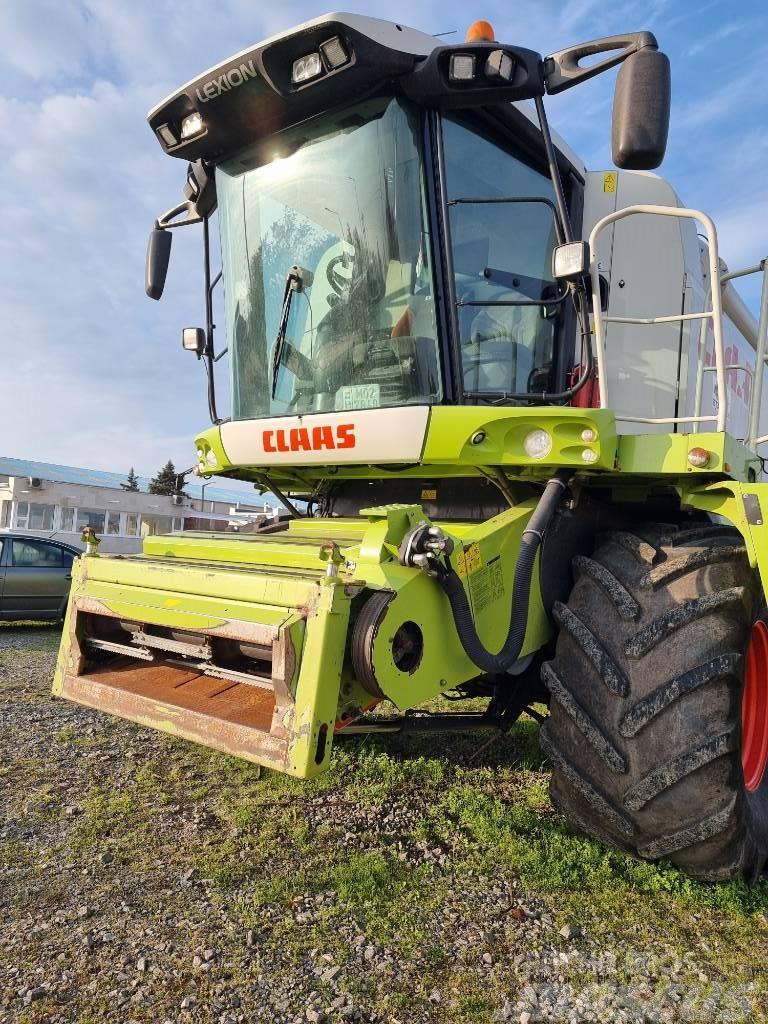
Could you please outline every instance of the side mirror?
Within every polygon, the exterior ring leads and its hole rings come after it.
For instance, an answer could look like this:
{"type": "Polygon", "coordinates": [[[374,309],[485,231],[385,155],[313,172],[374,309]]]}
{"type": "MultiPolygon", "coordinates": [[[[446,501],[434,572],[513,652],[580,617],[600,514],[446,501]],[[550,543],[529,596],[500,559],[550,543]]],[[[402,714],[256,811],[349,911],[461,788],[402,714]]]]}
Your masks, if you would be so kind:
{"type": "Polygon", "coordinates": [[[172,231],[160,229],[156,227],[150,233],[147,247],[145,277],[145,290],[148,297],[159,300],[163,294],[169,263],[172,241],[172,231]]]}
{"type": "Polygon", "coordinates": [[[199,359],[205,350],[206,340],[206,332],[201,328],[188,327],[182,329],[182,346],[184,350],[195,352],[199,359]]]}
{"type": "Polygon", "coordinates": [[[671,87],[669,59],[660,51],[648,47],[641,49],[627,57],[618,74],[614,98],[612,126],[612,160],[618,168],[633,170],[651,170],[661,165],[666,149],[670,113],[671,87]]]}

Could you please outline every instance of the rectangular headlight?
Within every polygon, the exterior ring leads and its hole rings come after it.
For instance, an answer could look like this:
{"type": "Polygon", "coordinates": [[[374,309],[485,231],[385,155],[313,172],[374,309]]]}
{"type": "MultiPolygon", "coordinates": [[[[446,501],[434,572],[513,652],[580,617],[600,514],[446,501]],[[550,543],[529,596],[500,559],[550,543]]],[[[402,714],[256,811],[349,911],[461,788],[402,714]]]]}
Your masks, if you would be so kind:
{"type": "Polygon", "coordinates": [[[199,112],[195,111],[183,119],[181,123],[181,135],[182,139],[187,139],[199,134],[204,130],[204,124],[202,116],[199,112]]]}
{"type": "Polygon", "coordinates": [[[486,77],[507,82],[511,80],[514,69],[514,60],[509,54],[502,50],[494,50],[489,54],[485,67],[485,73],[486,77]]]}
{"type": "Polygon", "coordinates": [[[349,61],[349,56],[339,36],[333,38],[321,44],[320,49],[327,66],[333,70],[343,66],[349,61]]]}
{"type": "Polygon", "coordinates": [[[322,73],[323,69],[321,58],[319,52],[313,52],[293,62],[292,79],[293,84],[299,84],[310,80],[322,73]]]}
{"type": "Polygon", "coordinates": [[[176,146],[179,141],[174,132],[168,124],[164,124],[159,126],[156,130],[157,135],[165,146],[170,147],[176,146]]]}
{"type": "Polygon", "coordinates": [[[453,81],[470,81],[474,79],[475,75],[475,56],[472,54],[452,54],[450,61],[449,77],[453,81]]]}
{"type": "Polygon", "coordinates": [[[552,261],[553,277],[557,280],[575,280],[588,274],[590,257],[588,243],[584,241],[576,241],[560,245],[554,249],[552,261]]]}

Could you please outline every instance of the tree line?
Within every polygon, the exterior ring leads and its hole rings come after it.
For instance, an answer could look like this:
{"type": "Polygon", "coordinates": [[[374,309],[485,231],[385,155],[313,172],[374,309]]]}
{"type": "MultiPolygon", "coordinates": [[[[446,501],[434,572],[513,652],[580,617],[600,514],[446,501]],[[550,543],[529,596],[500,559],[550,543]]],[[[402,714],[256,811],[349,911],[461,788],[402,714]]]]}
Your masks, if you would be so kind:
{"type": "MultiPolygon", "coordinates": [[[[170,496],[177,493],[177,480],[178,474],[170,458],[151,480],[148,489],[149,494],[170,496]]],[[[141,490],[138,477],[132,465],[124,482],[120,484],[122,489],[129,492],[137,492],[141,490]]]]}

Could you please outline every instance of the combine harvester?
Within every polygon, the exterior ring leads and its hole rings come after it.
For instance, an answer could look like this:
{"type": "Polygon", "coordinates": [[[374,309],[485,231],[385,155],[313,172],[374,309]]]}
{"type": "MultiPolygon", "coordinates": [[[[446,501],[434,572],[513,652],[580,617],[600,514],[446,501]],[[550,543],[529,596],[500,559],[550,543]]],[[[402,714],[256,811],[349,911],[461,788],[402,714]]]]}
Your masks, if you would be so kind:
{"type": "Polygon", "coordinates": [[[551,799],[575,829],[645,858],[668,858],[698,879],[756,878],[768,848],[768,525],[768,498],[759,451],[768,308],[765,264],[730,274],[719,259],[715,226],[705,214],[683,207],[669,183],[649,172],[664,158],[669,115],[669,63],[647,31],[597,40],[550,55],[498,42],[487,22],[473,25],[465,43],[447,45],[402,25],[333,13],[244,51],[186,84],[149,113],[149,123],[164,151],[188,163],[184,201],[157,220],[148,247],[147,292],[162,295],[174,228],[202,224],[207,324],[181,337],[206,367],[212,425],[196,439],[198,472],[245,479],[280,496],[294,516],[285,530],[258,535],[198,534],[146,538],[141,556],[86,556],[77,561],[54,688],[62,696],[302,778],[327,769],[334,738],[359,732],[507,728],[536,702],[550,705],[540,738],[552,766],[551,799]],[[548,126],[543,99],[619,65],[613,116],[613,171],[590,173],[548,126]],[[213,310],[218,281],[223,285],[232,408],[227,420],[217,411],[213,310]],[[485,712],[436,714],[411,710],[437,696],[489,699],[485,712]],[[761,323],[744,308],[729,280],[763,272],[761,323]],[[208,223],[218,210],[223,266],[213,266],[208,223]],[[382,700],[400,714],[369,713],[382,700]]]}

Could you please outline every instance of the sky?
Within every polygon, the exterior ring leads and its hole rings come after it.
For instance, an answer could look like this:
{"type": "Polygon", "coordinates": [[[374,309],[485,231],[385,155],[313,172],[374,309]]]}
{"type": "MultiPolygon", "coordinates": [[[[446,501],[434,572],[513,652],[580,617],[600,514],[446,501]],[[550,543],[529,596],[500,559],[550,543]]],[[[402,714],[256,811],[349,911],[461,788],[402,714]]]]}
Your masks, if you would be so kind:
{"type": "MultiPolygon", "coordinates": [[[[180,327],[203,323],[202,244],[194,234],[176,239],[165,294],[160,304],[145,298],[143,287],[146,237],[156,215],[179,202],[185,165],[164,155],[146,123],[146,112],[176,87],[235,52],[325,11],[317,3],[233,0],[0,0],[0,136],[4,140],[0,172],[0,454],[100,469],[154,474],[169,457],[181,468],[194,461],[193,437],[209,424],[202,366],[180,347],[180,327]]],[[[719,229],[721,253],[732,267],[752,264],[768,254],[768,101],[764,71],[768,58],[768,8],[762,0],[616,0],[608,5],[602,0],[486,0],[481,8],[446,0],[389,0],[386,16],[429,33],[457,32],[447,40],[462,40],[468,22],[480,16],[493,22],[498,40],[548,53],[589,38],[642,29],[653,30],[672,63],[673,100],[669,149],[661,169],[687,204],[712,214],[719,229]]],[[[610,114],[614,72],[547,101],[551,122],[593,171],[610,167],[610,114]]],[[[380,17],[382,6],[359,0],[354,11],[380,17]]],[[[759,294],[753,285],[741,292],[755,311],[759,294]]]]}

